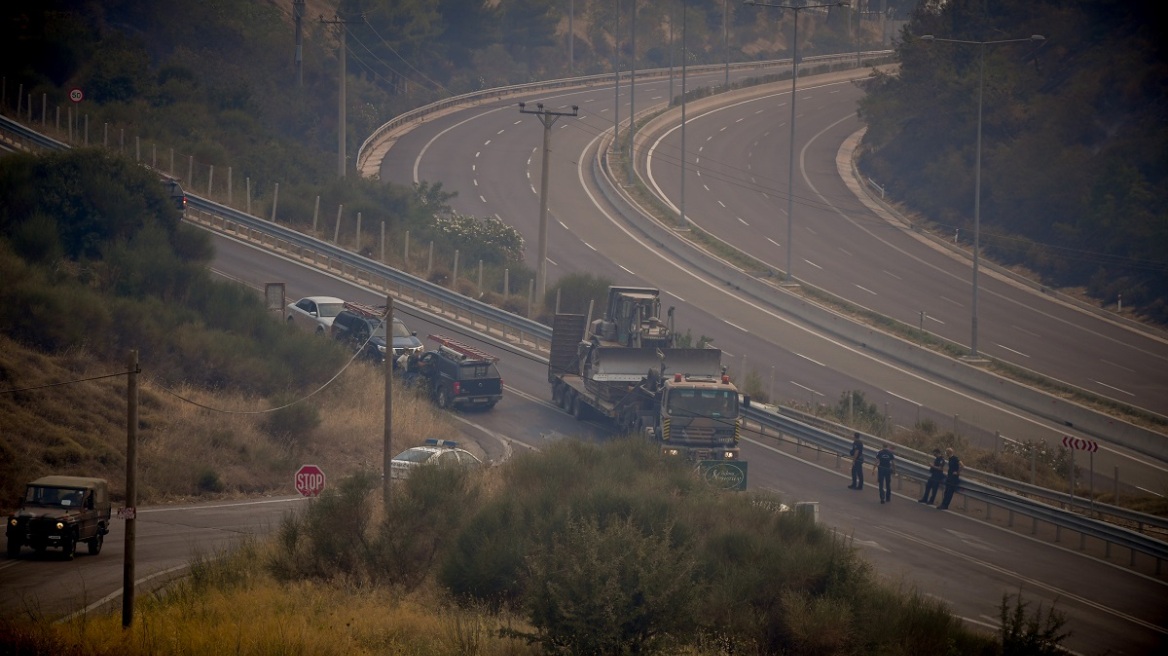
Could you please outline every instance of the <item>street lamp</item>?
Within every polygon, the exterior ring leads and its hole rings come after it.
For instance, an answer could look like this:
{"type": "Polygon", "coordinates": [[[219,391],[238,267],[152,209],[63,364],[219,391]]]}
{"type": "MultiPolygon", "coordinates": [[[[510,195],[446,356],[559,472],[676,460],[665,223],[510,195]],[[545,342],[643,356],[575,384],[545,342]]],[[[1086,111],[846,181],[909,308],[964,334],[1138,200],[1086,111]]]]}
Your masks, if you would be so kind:
{"type": "Polygon", "coordinates": [[[974,232],[972,270],[972,306],[970,359],[979,359],[978,341],[979,256],[980,244],[980,183],[982,132],[982,117],[984,74],[984,54],[985,46],[1015,43],[1045,41],[1044,35],[1033,35],[1027,38],[1020,38],[982,41],[938,38],[933,35],[924,35],[919,38],[924,41],[974,45],[978,46],[979,73],[975,169],[974,232]]]}
{"type": "Polygon", "coordinates": [[[518,102],[520,114],[535,114],[544,126],[541,179],[538,248],[539,252],[536,273],[536,289],[537,297],[542,302],[543,297],[546,293],[547,277],[546,267],[547,257],[547,229],[549,161],[551,149],[551,127],[560,116],[578,117],[578,105],[571,105],[571,113],[554,111],[545,108],[543,103],[536,103],[537,110],[527,110],[525,102],[518,102]]]}
{"type": "Polygon", "coordinates": [[[839,6],[850,6],[849,2],[845,0],[827,3],[799,5],[765,3],[754,0],[747,0],[743,3],[750,6],[757,6],[791,10],[795,12],[792,63],[792,89],[791,96],[790,143],[788,187],[788,226],[786,244],[786,257],[787,263],[785,277],[785,281],[791,282],[792,274],[793,206],[794,191],[793,184],[793,177],[795,157],[795,122],[796,88],[798,64],[798,36],[799,10],[839,6]]]}

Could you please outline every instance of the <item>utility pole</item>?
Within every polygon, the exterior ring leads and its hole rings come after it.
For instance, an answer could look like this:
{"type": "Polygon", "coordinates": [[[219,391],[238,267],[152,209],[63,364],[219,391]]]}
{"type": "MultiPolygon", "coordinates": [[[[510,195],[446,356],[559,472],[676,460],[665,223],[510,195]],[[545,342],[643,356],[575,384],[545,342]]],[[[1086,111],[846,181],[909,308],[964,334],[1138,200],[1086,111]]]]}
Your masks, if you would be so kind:
{"type": "Polygon", "coordinates": [[[122,620],[123,629],[127,629],[131,626],[133,618],[135,567],[136,519],[136,448],[138,436],[138,386],[137,375],[140,371],[137,350],[130,350],[127,359],[127,432],[125,522],[123,577],[123,597],[122,620]]]}
{"type": "Polygon", "coordinates": [[[302,20],[304,15],[305,5],[305,0],[293,0],[293,13],[295,25],[295,63],[297,83],[298,88],[303,86],[302,64],[303,60],[302,33],[302,20]]]}
{"type": "Polygon", "coordinates": [[[547,229],[548,195],[549,164],[551,145],[551,128],[558,118],[562,116],[578,117],[578,106],[573,104],[571,113],[557,112],[545,109],[543,103],[536,103],[537,110],[526,110],[526,102],[519,102],[520,113],[537,115],[544,127],[541,181],[539,234],[538,241],[538,260],[536,272],[536,283],[538,298],[542,300],[546,293],[547,229]]]}
{"type": "Polygon", "coordinates": [[[632,1],[631,34],[631,60],[629,81],[630,85],[630,111],[629,116],[630,124],[627,134],[628,145],[627,154],[627,182],[631,186],[633,182],[634,156],[634,140],[636,128],[635,121],[635,86],[636,64],[636,25],[637,5],[636,0],[632,1]]]}
{"type": "Polygon", "coordinates": [[[325,20],[322,15],[320,19],[321,23],[339,26],[340,39],[338,56],[340,69],[338,115],[338,176],[342,179],[346,177],[347,168],[346,161],[346,134],[347,130],[346,121],[346,37],[347,29],[345,25],[349,22],[335,17],[331,20],[325,20]]]}
{"type": "Polygon", "coordinates": [[[392,396],[393,364],[394,356],[392,346],[393,296],[386,294],[386,312],[384,323],[386,336],[385,371],[385,401],[383,439],[383,498],[384,510],[387,516],[390,508],[392,485],[391,477],[393,452],[392,443],[392,396]]]}

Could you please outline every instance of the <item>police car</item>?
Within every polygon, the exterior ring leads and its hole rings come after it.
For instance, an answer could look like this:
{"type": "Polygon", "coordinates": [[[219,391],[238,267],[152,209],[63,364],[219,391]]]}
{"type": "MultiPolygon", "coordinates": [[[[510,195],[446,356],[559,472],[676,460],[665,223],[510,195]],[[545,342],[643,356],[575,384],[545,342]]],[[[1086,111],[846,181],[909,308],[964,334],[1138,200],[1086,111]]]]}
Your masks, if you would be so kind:
{"type": "Polygon", "coordinates": [[[398,480],[403,480],[409,477],[413,470],[419,466],[435,464],[445,466],[454,466],[466,468],[476,468],[482,466],[482,461],[472,453],[457,446],[456,442],[448,440],[427,439],[424,445],[407,449],[394,457],[391,462],[391,479],[398,480]]]}

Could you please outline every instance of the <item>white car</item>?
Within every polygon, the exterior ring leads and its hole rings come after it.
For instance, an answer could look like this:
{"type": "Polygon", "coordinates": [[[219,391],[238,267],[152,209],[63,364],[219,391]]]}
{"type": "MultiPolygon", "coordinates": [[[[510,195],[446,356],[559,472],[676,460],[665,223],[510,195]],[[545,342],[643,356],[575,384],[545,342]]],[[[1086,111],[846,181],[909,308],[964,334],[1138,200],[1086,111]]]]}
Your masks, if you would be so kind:
{"type": "Polygon", "coordinates": [[[457,466],[467,468],[476,468],[482,466],[482,461],[470,452],[458,447],[456,442],[445,440],[428,439],[423,446],[413,447],[398,454],[391,460],[391,480],[401,480],[407,478],[416,467],[435,464],[445,466],[457,466]]]}
{"type": "Polygon", "coordinates": [[[344,307],[344,301],[339,298],[328,296],[313,296],[303,298],[287,306],[286,311],[288,323],[310,332],[320,335],[328,334],[334,319],[344,307]]]}

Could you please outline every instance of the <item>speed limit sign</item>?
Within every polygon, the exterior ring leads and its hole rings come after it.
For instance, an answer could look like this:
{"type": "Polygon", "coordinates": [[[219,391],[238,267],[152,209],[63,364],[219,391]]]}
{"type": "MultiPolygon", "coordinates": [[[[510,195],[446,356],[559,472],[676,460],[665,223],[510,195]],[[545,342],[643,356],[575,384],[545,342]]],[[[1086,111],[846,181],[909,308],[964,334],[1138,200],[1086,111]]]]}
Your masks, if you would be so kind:
{"type": "Polygon", "coordinates": [[[77,103],[81,102],[84,98],[84,94],[80,88],[72,88],[69,93],[69,97],[72,102],[77,103]]]}

